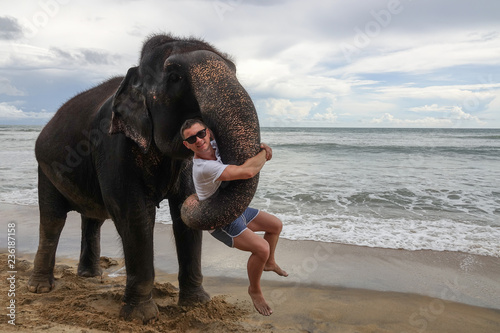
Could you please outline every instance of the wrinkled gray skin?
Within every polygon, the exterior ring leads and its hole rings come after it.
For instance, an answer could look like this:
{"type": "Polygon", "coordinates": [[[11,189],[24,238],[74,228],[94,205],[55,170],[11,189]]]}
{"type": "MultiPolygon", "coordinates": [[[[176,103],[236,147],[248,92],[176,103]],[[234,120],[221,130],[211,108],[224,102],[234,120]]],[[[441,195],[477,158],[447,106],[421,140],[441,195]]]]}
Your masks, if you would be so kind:
{"type": "Polygon", "coordinates": [[[158,308],[151,298],[154,279],[153,254],[153,236],[156,208],[163,199],[168,199],[172,218],[179,265],[180,304],[208,301],[209,297],[202,287],[201,258],[201,229],[209,229],[229,223],[247,207],[256,191],[257,177],[251,180],[230,182],[220,189],[218,194],[201,204],[196,200],[189,201],[182,208],[186,224],[181,219],[181,207],[186,198],[195,192],[192,184],[190,152],[183,146],[179,131],[185,119],[199,117],[212,129],[218,141],[222,158],[225,163],[240,164],[259,151],[260,138],[258,119],[251,99],[236,78],[235,66],[228,58],[206,43],[194,39],[182,40],[159,34],[144,43],[139,66],[130,68],[126,76],[112,79],[76,96],[64,104],[41,132],[35,146],[39,175],[40,239],[33,273],[28,283],[29,291],[41,293],[48,292],[55,286],[53,273],[57,244],[68,212],[74,210],[80,213],[82,218],[82,236],[80,260],[78,270],[79,276],[97,276],[102,273],[99,266],[100,248],[100,228],[105,219],[112,219],[122,240],[127,272],[127,282],[120,316],[126,319],[139,319],[146,323],[157,318],[158,308]]]}

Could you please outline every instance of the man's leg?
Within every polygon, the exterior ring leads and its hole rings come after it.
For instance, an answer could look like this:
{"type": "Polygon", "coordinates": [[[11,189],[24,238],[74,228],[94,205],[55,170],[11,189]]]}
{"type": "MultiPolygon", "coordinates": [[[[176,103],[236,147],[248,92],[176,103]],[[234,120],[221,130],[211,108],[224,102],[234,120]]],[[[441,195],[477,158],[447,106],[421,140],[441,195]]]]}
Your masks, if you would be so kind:
{"type": "Polygon", "coordinates": [[[234,238],[234,247],[244,251],[248,251],[252,253],[247,263],[247,271],[250,284],[248,291],[250,296],[257,311],[263,315],[268,316],[272,314],[272,310],[265,300],[260,285],[260,279],[265,265],[268,260],[269,254],[269,244],[263,239],[248,229],[245,229],[240,235],[234,238]]]}
{"type": "Polygon", "coordinates": [[[259,213],[247,226],[250,230],[255,231],[265,231],[264,238],[269,244],[269,248],[270,250],[269,257],[264,267],[264,271],[273,271],[279,275],[284,277],[288,276],[288,273],[280,268],[277,264],[275,260],[275,251],[279,238],[282,228],[282,222],[275,216],[265,212],[261,211],[259,213]]]}

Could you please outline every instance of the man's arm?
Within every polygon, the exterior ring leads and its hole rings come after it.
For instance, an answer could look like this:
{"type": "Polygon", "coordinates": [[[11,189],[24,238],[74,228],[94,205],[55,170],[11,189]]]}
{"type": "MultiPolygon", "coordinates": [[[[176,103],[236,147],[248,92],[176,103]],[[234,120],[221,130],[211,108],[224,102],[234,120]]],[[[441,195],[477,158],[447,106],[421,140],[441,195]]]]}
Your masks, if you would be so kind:
{"type": "Polygon", "coordinates": [[[221,175],[217,180],[222,181],[229,181],[243,179],[247,179],[252,178],[260,172],[267,160],[270,160],[272,157],[272,151],[270,147],[262,143],[261,145],[262,150],[255,156],[247,160],[244,164],[240,165],[228,165],[225,169],[221,175]]]}

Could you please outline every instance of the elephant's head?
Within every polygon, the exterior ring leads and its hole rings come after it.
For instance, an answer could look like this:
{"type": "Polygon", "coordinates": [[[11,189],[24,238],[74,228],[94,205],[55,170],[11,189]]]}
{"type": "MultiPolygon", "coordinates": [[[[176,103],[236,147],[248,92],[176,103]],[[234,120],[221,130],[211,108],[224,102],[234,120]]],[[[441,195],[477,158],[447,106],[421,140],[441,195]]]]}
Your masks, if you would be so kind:
{"type": "MultiPolygon", "coordinates": [[[[183,146],[179,131],[184,120],[192,118],[201,118],[212,130],[217,140],[222,160],[227,164],[241,164],[259,151],[260,141],[260,132],[256,110],[248,94],[236,79],[236,67],[226,56],[204,42],[191,39],[181,40],[168,36],[161,35],[150,38],[144,45],[139,66],[130,69],[114,97],[111,133],[122,132],[137,143],[145,154],[152,144],[161,152],[174,158],[188,158],[193,154],[183,146]]],[[[182,218],[188,226],[198,229],[212,229],[228,224],[243,212],[252,199],[257,187],[258,177],[247,180],[233,181],[223,185],[217,194],[206,200],[199,202],[193,195],[186,200],[182,208],[182,218]]]]}

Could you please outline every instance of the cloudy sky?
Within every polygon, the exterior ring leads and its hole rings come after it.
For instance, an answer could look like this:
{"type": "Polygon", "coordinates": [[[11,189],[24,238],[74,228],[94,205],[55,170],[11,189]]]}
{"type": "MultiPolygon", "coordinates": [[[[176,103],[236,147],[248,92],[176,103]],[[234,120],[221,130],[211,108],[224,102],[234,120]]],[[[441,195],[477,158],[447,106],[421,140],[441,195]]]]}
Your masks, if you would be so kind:
{"type": "Polygon", "coordinates": [[[0,124],[44,124],[68,98],[113,76],[126,74],[128,68],[137,64],[140,48],[146,37],[153,33],[170,32],[175,35],[200,37],[233,56],[238,69],[238,77],[253,99],[263,126],[382,127],[467,127],[500,128],[500,1],[496,0],[266,0],[206,0],[202,1],[168,0],[41,0],[37,1],[3,1],[0,17],[0,124]]]}

